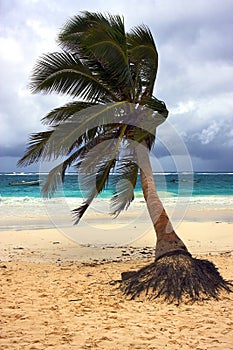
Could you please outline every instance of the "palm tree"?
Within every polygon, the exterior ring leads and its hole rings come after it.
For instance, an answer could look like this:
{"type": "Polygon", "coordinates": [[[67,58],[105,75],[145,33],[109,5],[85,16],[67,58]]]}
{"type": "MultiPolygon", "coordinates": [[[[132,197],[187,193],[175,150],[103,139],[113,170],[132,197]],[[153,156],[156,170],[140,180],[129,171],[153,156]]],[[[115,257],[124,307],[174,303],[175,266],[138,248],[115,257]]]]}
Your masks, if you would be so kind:
{"type": "Polygon", "coordinates": [[[104,15],[97,13],[84,12],[67,21],[58,37],[58,42],[63,50],[48,54],[39,59],[34,68],[31,80],[32,93],[42,92],[47,93],[55,92],[71,96],[73,101],[48,113],[41,121],[49,126],[49,130],[31,135],[28,148],[18,164],[23,167],[40,160],[63,157],[61,163],[51,170],[43,189],[44,194],[51,196],[56,191],[59,174],[64,181],[66,167],[76,166],[80,173],[85,173],[85,187],[87,191],[87,198],[81,207],[74,210],[76,225],[93,200],[104,188],[113,169],[118,173],[118,185],[111,201],[111,213],[117,215],[129,206],[134,197],[133,193],[139,170],[143,192],[147,206],[157,237],[155,253],[155,262],[147,267],[122,279],[121,288],[125,293],[135,297],[143,291],[155,297],[163,294],[165,298],[180,301],[183,294],[188,294],[192,299],[199,298],[202,294],[217,297],[219,289],[229,290],[229,285],[221,277],[211,263],[192,258],[185,245],[175,232],[156,190],[149,157],[149,153],[154,143],[156,127],[167,119],[168,113],[165,103],[152,96],[158,65],[158,54],[150,29],[144,25],[138,26],[126,34],[123,20],[120,16],[104,15]]]}

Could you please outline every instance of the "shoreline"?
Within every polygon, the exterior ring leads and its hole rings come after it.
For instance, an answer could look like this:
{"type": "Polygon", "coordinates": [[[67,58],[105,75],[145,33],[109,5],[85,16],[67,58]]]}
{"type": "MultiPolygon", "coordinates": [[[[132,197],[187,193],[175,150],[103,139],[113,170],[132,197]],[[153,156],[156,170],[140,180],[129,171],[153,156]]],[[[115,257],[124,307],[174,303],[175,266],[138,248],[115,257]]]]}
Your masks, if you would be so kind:
{"type": "MultiPolygon", "coordinates": [[[[0,261],[20,261],[35,262],[39,263],[46,262],[54,263],[58,261],[71,262],[105,261],[112,262],[116,261],[143,260],[153,258],[155,243],[156,242],[153,228],[150,226],[145,230],[145,223],[139,223],[135,226],[119,225],[111,225],[102,223],[100,227],[87,225],[79,228],[62,228],[10,230],[0,232],[0,261]],[[86,236],[89,240],[89,243],[85,243],[86,236]],[[125,241],[126,237],[131,240],[129,242],[125,241]],[[116,238],[118,238],[118,242],[116,244],[116,238]]],[[[190,252],[193,256],[200,255],[211,256],[225,254],[231,255],[233,251],[233,244],[232,235],[233,223],[225,222],[215,222],[211,221],[205,222],[183,222],[175,229],[177,233],[184,242],[190,252]]]]}
{"type": "MultiPolygon", "coordinates": [[[[82,199],[55,198],[47,202],[42,199],[34,200],[17,197],[17,199],[9,200],[1,200],[0,249],[0,259],[7,261],[11,260],[38,261],[55,261],[60,258],[66,261],[81,261],[93,259],[118,260],[129,258],[140,258],[144,255],[152,256],[155,243],[155,236],[150,218],[147,211],[145,201],[137,198],[127,211],[123,212],[115,219],[106,213],[108,209],[108,200],[97,199],[77,226],[73,226],[73,219],[70,211],[82,203],[82,199]],[[146,246],[149,250],[147,254],[139,252],[146,246]]],[[[225,197],[216,196],[214,201],[212,197],[194,197],[187,203],[185,198],[178,198],[178,203],[172,198],[162,200],[175,229],[192,254],[214,254],[227,252],[233,250],[233,213],[232,206],[233,196],[225,197]]]]}

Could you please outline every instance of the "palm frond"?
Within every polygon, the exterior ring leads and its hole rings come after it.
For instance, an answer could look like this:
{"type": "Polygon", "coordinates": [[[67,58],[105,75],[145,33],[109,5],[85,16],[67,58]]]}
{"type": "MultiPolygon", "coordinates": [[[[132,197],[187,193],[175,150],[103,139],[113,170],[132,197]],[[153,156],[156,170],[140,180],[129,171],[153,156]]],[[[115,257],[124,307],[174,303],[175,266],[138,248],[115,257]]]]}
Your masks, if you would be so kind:
{"type": "Polygon", "coordinates": [[[49,173],[47,176],[46,181],[43,185],[42,189],[41,191],[43,196],[46,197],[50,198],[53,196],[61,182],[63,182],[65,177],[65,172],[69,166],[70,167],[79,157],[82,152],[81,150],[77,150],[61,163],[53,168],[49,173]]]}
{"type": "Polygon", "coordinates": [[[78,164],[79,174],[79,183],[80,189],[83,193],[87,199],[84,202],[82,206],[74,210],[74,214],[76,217],[75,223],[78,223],[81,217],[84,213],[92,201],[104,188],[108,181],[109,176],[110,172],[115,166],[119,158],[119,153],[121,148],[121,144],[122,140],[118,138],[112,138],[99,143],[96,147],[92,147],[88,152],[83,155],[82,160],[80,164],[78,164]]]}
{"type": "Polygon", "coordinates": [[[145,104],[139,105],[129,104],[125,104],[124,111],[124,123],[128,125],[126,131],[127,137],[137,142],[141,142],[144,140],[148,133],[154,135],[156,132],[156,128],[166,120],[166,118],[162,112],[166,113],[165,112],[166,108],[165,104],[161,101],[156,99],[148,98],[145,100],[149,103],[145,106],[145,104]]]}
{"type": "Polygon", "coordinates": [[[132,70],[134,75],[135,87],[137,97],[138,99],[140,94],[141,99],[152,94],[153,90],[154,83],[156,78],[158,66],[158,55],[157,51],[152,34],[147,26],[142,25],[136,27],[129,33],[127,38],[130,61],[133,65],[132,70]]]}
{"type": "Polygon", "coordinates": [[[43,197],[50,198],[52,197],[62,182],[62,175],[61,175],[63,171],[63,163],[60,164],[52,169],[47,176],[46,181],[43,185],[41,192],[43,196],[43,197]]]}
{"type": "Polygon", "coordinates": [[[18,161],[17,166],[27,166],[40,160],[42,157],[47,144],[52,135],[54,131],[55,130],[50,130],[52,131],[48,131],[31,134],[30,137],[26,151],[23,157],[18,161]]]}
{"type": "Polygon", "coordinates": [[[145,142],[149,150],[151,150],[155,140],[155,136],[156,130],[153,126],[151,129],[151,131],[150,131],[146,129],[135,126],[134,127],[130,126],[128,128],[127,126],[126,135],[127,139],[130,140],[131,144],[133,141],[133,145],[131,145],[131,149],[135,149],[133,148],[137,145],[136,144],[145,142]]]}
{"type": "Polygon", "coordinates": [[[65,23],[60,32],[58,36],[58,42],[62,49],[68,52],[79,54],[80,52],[80,44],[83,38],[84,33],[87,31],[91,24],[87,21],[83,15],[77,15],[68,19],[65,23]]]}
{"type": "MultiPolygon", "coordinates": [[[[83,204],[78,208],[74,209],[73,212],[75,220],[75,224],[79,224],[78,223],[85,212],[86,211],[93,200],[104,188],[108,180],[109,174],[111,170],[115,165],[115,160],[114,158],[107,160],[105,159],[101,161],[101,165],[96,169],[96,172],[88,173],[83,175],[86,183],[82,182],[83,189],[87,191],[86,197],[87,197],[83,204]]],[[[91,158],[92,160],[92,155],[91,158]]]]}
{"type": "Polygon", "coordinates": [[[95,77],[111,88],[116,93],[118,93],[122,100],[122,94],[128,99],[130,99],[130,92],[133,84],[131,74],[128,63],[128,56],[126,38],[124,24],[120,16],[104,15],[97,13],[83,12],[83,15],[73,17],[66,23],[59,36],[59,41],[63,48],[77,55],[90,69],[95,77]]]}
{"type": "Polygon", "coordinates": [[[112,27],[104,27],[102,28],[92,28],[88,33],[83,43],[88,49],[91,53],[91,57],[94,57],[101,64],[110,75],[112,79],[118,79],[118,84],[120,85],[124,84],[126,86],[130,87],[131,83],[131,75],[129,70],[127,53],[126,48],[125,32],[121,33],[120,31],[114,31],[112,27]]]}
{"type": "Polygon", "coordinates": [[[156,117],[158,121],[161,120],[161,123],[165,121],[165,120],[168,116],[168,112],[169,113],[165,104],[163,101],[157,99],[156,97],[152,96],[145,100],[145,106],[150,109],[151,109],[156,112],[158,112],[158,115],[157,113],[156,117]]]}
{"type": "MultiPolygon", "coordinates": [[[[42,193],[44,197],[52,197],[56,191],[60,181],[64,182],[65,176],[65,172],[67,168],[73,165],[82,173],[83,169],[85,173],[87,171],[82,168],[82,162],[87,154],[95,147],[101,143],[112,140],[114,137],[114,131],[116,127],[115,125],[112,125],[112,129],[109,125],[102,133],[98,134],[93,138],[90,139],[89,142],[86,142],[80,147],[66,158],[64,161],[55,167],[50,171],[48,175],[45,183],[42,188],[42,193]]],[[[92,169],[93,175],[95,170],[95,165],[92,169]]],[[[89,188],[88,184],[86,188],[89,188]]],[[[90,157],[91,161],[93,159],[90,157]]]]}
{"type": "Polygon", "coordinates": [[[116,169],[117,173],[114,177],[114,180],[116,188],[115,192],[111,200],[111,214],[115,216],[119,216],[120,212],[127,209],[134,198],[134,189],[136,185],[138,172],[138,165],[130,159],[124,159],[119,161],[116,169]]]}
{"type": "Polygon", "coordinates": [[[116,31],[121,31],[119,32],[124,33],[124,24],[123,19],[118,15],[114,16],[110,14],[104,15],[101,13],[97,13],[86,11],[82,11],[81,15],[77,15],[68,19],[60,32],[58,37],[58,41],[64,50],[79,54],[81,50],[88,50],[82,43],[84,39],[88,34],[89,30],[95,28],[103,28],[101,29],[111,28],[116,31]]]}
{"type": "MultiPolygon", "coordinates": [[[[147,101],[150,108],[145,108],[140,106],[136,106],[123,102],[114,103],[103,105],[96,105],[82,110],[69,116],[68,106],[64,108],[65,113],[64,120],[60,121],[60,125],[54,126],[53,130],[32,134],[30,138],[29,145],[25,155],[17,162],[21,166],[25,166],[41,160],[50,160],[69,155],[71,151],[86,144],[88,149],[90,140],[99,141],[96,136],[105,134],[110,132],[107,137],[112,138],[117,138],[121,133],[122,128],[126,128],[124,132],[127,137],[137,142],[141,142],[147,138],[149,134],[155,135],[156,127],[165,120],[164,113],[167,113],[165,104],[154,98],[147,101]],[[153,111],[159,109],[159,113],[153,114],[153,111]]],[[[51,112],[51,117],[55,116],[62,120],[62,114],[63,108],[51,112]]]]}
{"type": "Polygon", "coordinates": [[[115,101],[115,97],[112,91],[94,76],[88,67],[81,62],[75,55],[64,52],[56,52],[42,56],[33,69],[30,87],[33,93],[42,92],[48,93],[55,92],[70,95],[74,97],[79,97],[91,102],[100,100],[101,101],[110,98],[115,101]]]}
{"type": "Polygon", "coordinates": [[[164,123],[168,115],[168,111],[164,102],[159,100],[153,96],[145,98],[143,103],[135,108],[131,108],[132,104],[128,104],[129,106],[128,110],[131,109],[131,111],[126,114],[126,119],[123,121],[128,124],[125,134],[127,138],[136,143],[141,143],[145,142],[150,151],[155,141],[157,127],[163,123],[164,123]]]}
{"type": "Polygon", "coordinates": [[[59,124],[82,110],[93,106],[97,104],[88,102],[81,101],[77,101],[69,103],[65,105],[55,109],[49,112],[46,116],[42,118],[42,123],[51,125],[55,124],[55,125],[59,124]]]}
{"type": "Polygon", "coordinates": [[[83,141],[89,142],[90,138],[94,137],[94,133],[101,133],[108,128],[107,126],[109,123],[109,128],[112,128],[111,125],[117,125],[114,123],[120,123],[122,119],[120,115],[121,105],[123,108],[126,103],[122,102],[103,105],[97,105],[81,111],[66,120],[57,127],[56,127],[54,132],[51,136],[46,143],[46,148],[44,146],[43,159],[51,159],[52,157],[56,158],[60,156],[66,156],[72,149],[74,144],[81,145],[83,141]],[[102,126],[107,125],[104,127],[102,126]]]}

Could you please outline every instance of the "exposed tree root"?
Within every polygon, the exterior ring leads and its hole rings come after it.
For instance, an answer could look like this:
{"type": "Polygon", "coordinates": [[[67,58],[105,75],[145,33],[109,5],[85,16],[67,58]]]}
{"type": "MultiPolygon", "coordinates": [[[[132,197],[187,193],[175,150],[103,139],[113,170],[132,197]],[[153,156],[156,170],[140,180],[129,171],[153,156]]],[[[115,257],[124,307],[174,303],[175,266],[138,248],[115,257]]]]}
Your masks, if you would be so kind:
{"type": "Polygon", "coordinates": [[[149,299],[154,299],[160,297],[170,303],[175,303],[179,304],[183,301],[192,301],[205,300],[210,298],[219,299],[220,294],[222,291],[233,292],[233,284],[223,279],[213,263],[206,260],[193,258],[190,254],[178,252],[174,252],[173,254],[164,255],[151,264],[135,272],[123,273],[120,287],[124,294],[128,296],[132,299],[144,295],[149,299]]]}

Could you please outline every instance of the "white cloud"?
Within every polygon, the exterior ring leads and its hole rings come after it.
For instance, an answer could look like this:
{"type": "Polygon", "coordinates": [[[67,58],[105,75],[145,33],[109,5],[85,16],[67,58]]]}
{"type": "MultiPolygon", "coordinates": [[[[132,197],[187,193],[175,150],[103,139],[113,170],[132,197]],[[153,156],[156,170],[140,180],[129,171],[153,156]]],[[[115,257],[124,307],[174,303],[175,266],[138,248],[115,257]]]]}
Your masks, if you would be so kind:
{"type": "Polygon", "coordinates": [[[194,101],[190,101],[184,102],[185,101],[180,101],[179,103],[178,101],[178,106],[171,108],[170,112],[174,115],[177,114],[182,114],[194,111],[196,107],[195,108],[195,103],[194,101]]]}
{"type": "Polygon", "coordinates": [[[204,145],[209,143],[212,142],[217,135],[221,128],[219,124],[218,124],[214,121],[209,127],[202,130],[201,134],[198,135],[198,139],[200,140],[203,145],[204,143],[204,145]]]}
{"type": "Polygon", "coordinates": [[[11,37],[9,38],[0,37],[0,55],[2,60],[11,64],[18,63],[23,61],[23,53],[21,47],[19,43],[16,39],[11,37]]]}
{"type": "Polygon", "coordinates": [[[47,52],[55,51],[59,48],[58,47],[56,43],[56,40],[58,32],[57,27],[48,23],[47,24],[47,25],[41,21],[37,19],[28,19],[26,22],[26,26],[28,27],[31,32],[32,37],[36,37],[36,39],[34,42],[35,49],[37,53],[38,56],[39,54],[47,52]]]}

